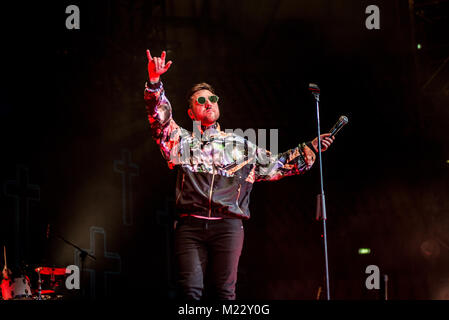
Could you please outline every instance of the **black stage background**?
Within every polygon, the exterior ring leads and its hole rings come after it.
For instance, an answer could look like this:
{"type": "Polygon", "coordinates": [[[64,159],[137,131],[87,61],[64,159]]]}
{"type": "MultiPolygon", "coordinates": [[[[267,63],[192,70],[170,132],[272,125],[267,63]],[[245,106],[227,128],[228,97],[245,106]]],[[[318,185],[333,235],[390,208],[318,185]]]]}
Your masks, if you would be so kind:
{"type": "MultiPolygon", "coordinates": [[[[422,1],[323,1],[100,1],[70,1],[2,4],[1,31],[2,50],[1,121],[1,244],[6,246],[10,266],[29,270],[38,265],[66,266],[80,263],[76,250],[54,236],[46,239],[46,225],[51,224],[54,233],[97,255],[97,262],[87,259],[83,295],[91,299],[120,296],[175,299],[173,259],[171,253],[175,171],[169,170],[150,134],[143,102],[143,90],[147,75],[146,48],[158,56],[164,48],[173,65],[162,78],[177,121],[183,128],[192,128],[186,113],[185,92],[194,83],[205,80],[215,86],[220,97],[221,128],[279,128],[279,151],[284,151],[316,136],[315,105],[307,89],[310,81],[321,85],[321,130],[329,129],[343,113],[350,121],[323,157],[328,219],[328,233],[331,297],[335,299],[382,299],[381,291],[365,289],[365,268],[374,263],[389,277],[389,299],[449,299],[449,205],[448,90],[448,1],[437,1],[430,5],[422,1]],[[81,20],[79,31],[65,29],[66,7],[71,4],[79,5],[81,20]],[[380,10],[380,30],[368,30],[365,25],[367,5],[377,5],[380,10]],[[371,248],[370,255],[358,255],[358,248],[371,248]]],[[[320,188],[318,165],[303,176],[255,185],[251,198],[251,219],[245,223],[246,237],[239,270],[238,299],[316,299],[319,287],[324,288],[324,256],[320,222],[315,221],[315,200],[320,188]]]]}

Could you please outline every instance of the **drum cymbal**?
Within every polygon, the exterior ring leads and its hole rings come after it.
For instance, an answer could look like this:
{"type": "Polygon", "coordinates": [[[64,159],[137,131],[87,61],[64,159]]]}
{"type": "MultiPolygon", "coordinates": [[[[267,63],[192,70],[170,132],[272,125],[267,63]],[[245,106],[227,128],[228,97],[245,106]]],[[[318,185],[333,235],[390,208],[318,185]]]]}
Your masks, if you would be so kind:
{"type": "Polygon", "coordinates": [[[39,267],[35,269],[35,271],[43,275],[66,275],[66,268],[47,267],[39,267]]]}
{"type": "Polygon", "coordinates": [[[41,294],[52,294],[56,292],[53,290],[41,290],[41,294]]]}

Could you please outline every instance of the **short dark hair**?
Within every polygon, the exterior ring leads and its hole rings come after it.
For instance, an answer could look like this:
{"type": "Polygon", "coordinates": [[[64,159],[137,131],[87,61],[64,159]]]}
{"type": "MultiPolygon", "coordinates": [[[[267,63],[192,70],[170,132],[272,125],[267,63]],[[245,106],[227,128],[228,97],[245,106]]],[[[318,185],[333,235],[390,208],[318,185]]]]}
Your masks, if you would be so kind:
{"type": "Polygon", "coordinates": [[[187,102],[190,109],[192,107],[191,102],[191,97],[197,92],[201,90],[208,90],[212,93],[215,94],[214,88],[209,84],[205,82],[200,83],[193,85],[191,88],[188,92],[187,97],[187,102]]]}

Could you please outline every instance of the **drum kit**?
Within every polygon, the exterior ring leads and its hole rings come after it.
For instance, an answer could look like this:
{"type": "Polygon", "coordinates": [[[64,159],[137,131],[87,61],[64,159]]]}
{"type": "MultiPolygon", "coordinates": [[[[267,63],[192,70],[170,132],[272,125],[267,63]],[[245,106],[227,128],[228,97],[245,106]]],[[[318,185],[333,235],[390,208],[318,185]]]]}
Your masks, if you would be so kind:
{"type": "MultiPolygon", "coordinates": [[[[66,273],[66,268],[51,266],[38,265],[32,266],[27,266],[13,272],[7,268],[6,249],[4,245],[4,267],[2,273],[3,278],[0,283],[1,291],[0,300],[56,300],[77,298],[76,293],[66,288],[65,283],[66,278],[70,273],[66,273]]],[[[83,268],[87,257],[95,261],[96,257],[80,247],[66,239],[56,232],[52,230],[50,224],[47,224],[46,235],[47,239],[53,238],[61,240],[66,244],[76,249],[79,253],[81,264],[81,276],[83,273],[83,268]]]]}
{"type": "Polygon", "coordinates": [[[39,266],[29,267],[14,274],[8,269],[6,257],[6,247],[4,247],[4,267],[2,272],[1,291],[2,300],[57,300],[64,299],[64,283],[66,275],[66,268],[50,266],[39,266]],[[35,281],[30,281],[30,277],[37,280],[35,281]]]}

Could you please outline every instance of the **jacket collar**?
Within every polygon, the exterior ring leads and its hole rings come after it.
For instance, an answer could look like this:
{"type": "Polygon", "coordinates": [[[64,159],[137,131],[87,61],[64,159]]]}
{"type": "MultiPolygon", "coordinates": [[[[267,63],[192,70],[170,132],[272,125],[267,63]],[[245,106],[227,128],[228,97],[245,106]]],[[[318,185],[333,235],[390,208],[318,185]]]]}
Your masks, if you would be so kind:
{"type": "Polygon", "coordinates": [[[213,131],[220,131],[220,126],[218,122],[216,121],[215,123],[211,125],[206,127],[206,126],[201,125],[201,133],[203,134],[204,132],[212,130],[213,131]]]}
{"type": "Polygon", "coordinates": [[[209,126],[204,126],[199,122],[194,121],[194,125],[193,129],[192,136],[198,135],[199,133],[202,138],[202,140],[207,140],[211,137],[216,135],[220,133],[221,129],[219,123],[217,122],[209,126]]]}

